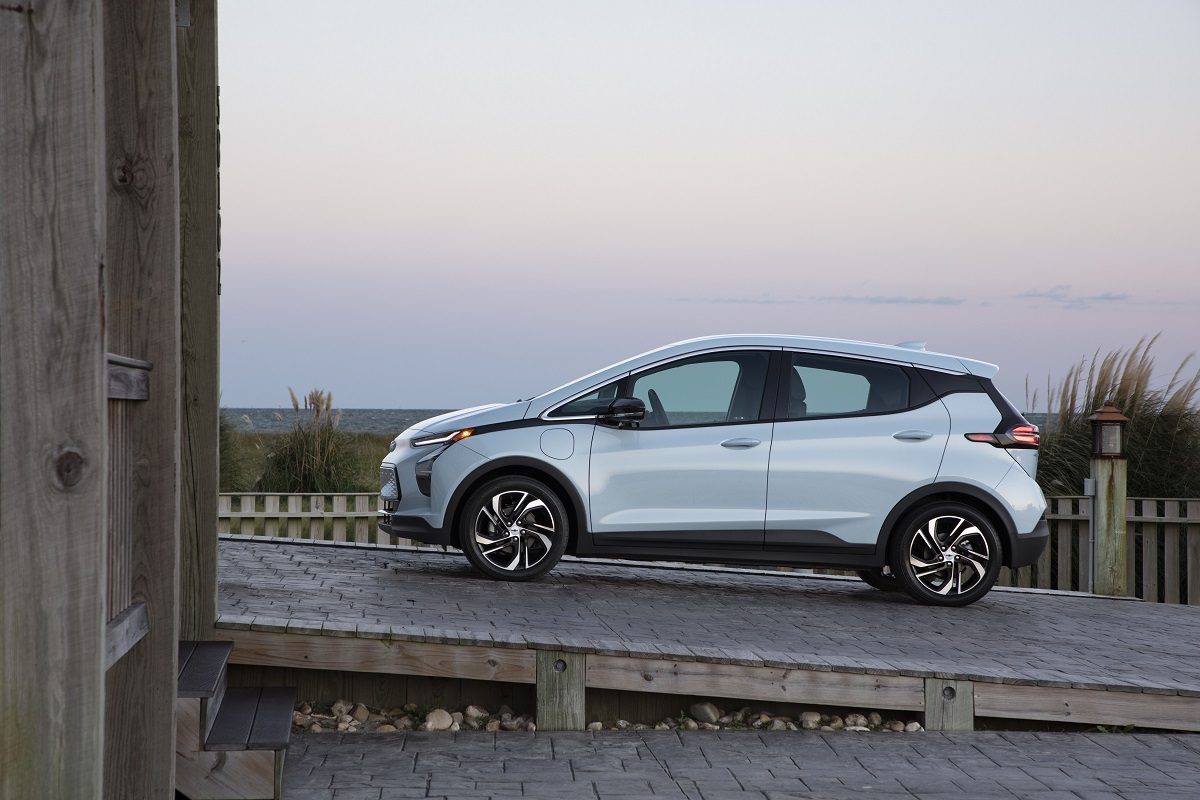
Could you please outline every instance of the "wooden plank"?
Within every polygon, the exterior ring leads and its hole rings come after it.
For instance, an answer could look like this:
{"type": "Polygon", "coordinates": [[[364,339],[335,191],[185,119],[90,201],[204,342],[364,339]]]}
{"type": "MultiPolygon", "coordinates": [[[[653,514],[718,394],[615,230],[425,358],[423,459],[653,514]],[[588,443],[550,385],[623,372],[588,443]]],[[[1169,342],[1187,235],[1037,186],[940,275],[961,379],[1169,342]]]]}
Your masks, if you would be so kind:
{"type": "Polygon", "coordinates": [[[1043,548],[1036,563],[1036,572],[1034,585],[1038,588],[1047,589],[1053,588],[1053,579],[1051,565],[1051,548],[1049,540],[1043,548]]]}
{"type": "Polygon", "coordinates": [[[240,533],[243,535],[253,535],[255,532],[255,524],[253,519],[246,516],[247,513],[252,513],[256,511],[256,495],[240,495],[239,514],[241,518],[240,533]]]}
{"type": "Polygon", "coordinates": [[[224,672],[224,666],[228,660],[233,646],[230,641],[207,641],[199,642],[185,669],[180,674],[178,680],[178,697],[211,697],[216,691],[224,672]]]}
{"type": "Polygon", "coordinates": [[[1093,503],[1093,514],[1096,544],[1095,592],[1104,595],[1126,596],[1132,594],[1133,582],[1131,578],[1132,560],[1131,556],[1132,536],[1127,535],[1126,520],[1128,514],[1126,498],[1126,485],[1127,463],[1121,459],[1092,459],[1091,470],[1096,482],[1097,494],[1093,503]]]}
{"type": "Polygon", "coordinates": [[[178,748],[175,760],[178,790],[191,800],[204,800],[208,798],[269,798],[275,796],[274,778],[277,760],[273,751],[206,752],[202,749],[199,738],[201,701],[196,699],[179,699],[177,703],[176,727],[178,748]]]}
{"type": "Polygon", "coordinates": [[[109,465],[107,536],[107,618],[111,620],[132,603],[133,515],[133,475],[131,429],[129,419],[130,403],[110,400],[108,404],[108,429],[109,465]]]}
{"type": "Polygon", "coordinates": [[[219,461],[219,328],[217,24],[216,0],[190,0],[190,25],[175,28],[177,62],[179,203],[181,393],[180,452],[182,489],[180,510],[179,591],[181,637],[210,637],[217,613],[217,522],[214,501],[218,491],[219,461]]]}
{"type": "Polygon", "coordinates": [[[1128,692],[1012,685],[977,682],[974,687],[975,712],[977,716],[1123,726],[1132,725],[1139,727],[1200,731],[1200,698],[1128,692]]]}
{"type": "Polygon", "coordinates": [[[286,749],[290,738],[292,717],[296,698],[296,691],[294,687],[265,687],[261,691],[253,724],[246,745],[246,749],[255,750],[271,750],[286,749]]]}
{"type": "Polygon", "coordinates": [[[858,705],[871,708],[922,710],[924,706],[924,686],[921,678],[800,670],[695,662],[589,655],[586,667],[586,686],[634,691],[731,697],[760,700],[827,705],[858,705]]]}
{"type": "Polygon", "coordinates": [[[107,504],[106,382],[102,316],[104,236],[103,79],[99,69],[103,52],[101,3],[5,3],[0,29],[0,241],[0,544],[0,705],[10,723],[0,727],[0,798],[99,798],[102,792],[105,626],[105,547],[107,504]]]}
{"type": "Polygon", "coordinates": [[[325,520],[324,499],[323,495],[311,498],[310,503],[311,517],[306,536],[306,538],[314,540],[320,540],[324,539],[324,524],[325,520]]]}
{"type": "Polygon", "coordinates": [[[536,723],[539,730],[558,731],[584,731],[587,723],[585,716],[585,687],[587,654],[573,653],[539,649],[536,656],[536,723]]]}
{"type": "Polygon", "coordinates": [[[149,398],[149,370],[153,367],[150,363],[118,356],[110,353],[107,357],[107,395],[109,400],[145,400],[149,398]]]}
{"type": "Polygon", "coordinates": [[[1164,517],[1168,521],[1163,524],[1163,569],[1162,598],[1164,603],[1175,604],[1180,602],[1181,568],[1180,555],[1180,524],[1169,520],[1182,517],[1183,505],[1180,501],[1169,500],[1165,502],[1164,517]]]}
{"type": "MultiPolygon", "coordinates": [[[[1054,532],[1056,579],[1054,588],[1061,590],[1079,590],[1072,582],[1072,573],[1073,531],[1077,523],[1071,520],[1056,520],[1051,524],[1054,532]]],[[[1055,505],[1060,509],[1070,510],[1073,501],[1068,498],[1060,498],[1055,505]]]]}
{"type": "Polygon", "coordinates": [[[230,663],[434,676],[528,683],[535,683],[534,650],[466,646],[348,637],[315,636],[247,630],[220,630],[221,636],[233,640],[235,646],[230,663]]]}
{"type": "Polygon", "coordinates": [[[188,660],[194,652],[197,644],[195,641],[181,641],[178,644],[177,667],[177,676],[183,672],[188,660]]]}
{"type": "Polygon", "coordinates": [[[924,678],[925,728],[931,731],[968,731],[975,729],[975,707],[973,681],[924,678]]]}
{"type": "Polygon", "coordinates": [[[105,638],[105,671],[127,654],[149,631],[150,625],[145,603],[135,602],[107,624],[105,638]]]}
{"type": "Polygon", "coordinates": [[[204,744],[204,749],[208,751],[229,751],[246,750],[248,741],[254,722],[262,690],[260,688],[232,687],[226,689],[224,699],[213,723],[209,735],[204,744]]]}
{"type": "MultiPolygon", "coordinates": [[[[1189,605],[1200,605],[1200,524],[1194,523],[1188,523],[1186,533],[1187,538],[1186,549],[1187,601],[1189,605]]],[[[1188,500],[1187,505],[1187,517],[1192,518],[1200,517],[1200,500],[1188,500]]]]}
{"type": "Polygon", "coordinates": [[[1093,573],[1094,569],[1092,537],[1093,533],[1091,516],[1094,512],[1095,498],[1089,497],[1080,502],[1081,510],[1086,510],[1089,517],[1087,524],[1080,527],[1077,536],[1077,548],[1078,590],[1087,592],[1093,590],[1093,573]]]}
{"type": "Polygon", "coordinates": [[[286,526],[286,536],[293,538],[298,538],[301,534],[301,528],[298,516],[302,511],[302,498],[297,495],[291,495],[286,498],[287,517],[286,526]]]}
{"type": "Polygon", "coordinates": [[[232,498],[228,495],[221,494],[218,498],[218,514],[217,531],[218,535],[223,534],[227,534],[232,532],[231,522],[232,512],[232,498]]]}
{"type": "Polygon", "coordinates": [[[1151,602],[1158,602],[1159,598],[1158,570],[1159,564],[1159,547],[1158,526],[1153,523],[1136,523],[1136,527],[1140,529],[1141,569],[1141,591],[1139,596],[1151,602]]]}
{"type": "Polygon", "coordinates": [[[173,790],[178,600],[180,370],[178,179],[174,4],[169,0],[130,0],[104,4],[106,181],[100,187],[106,202],[105,272],[107,284],[106,351],[154,363],[148,400],[128,404],[132,477],[132,600],[145,602],[151,628],[136,648],[106,673],[105,793],[111,797],[163,797],[173,790]]]}
{"type": "Polygon", "coordinates": [[[264,497],[264,514],[265,520],[263,528],[263,535],[270,537],[279,536],[279,516],[280,499],[278,495],[268,495],[264,497]]]}
{"type": "Polygon", "coordinates": [[[332,537],[334,541],[346,541],[347,525],[347,521],[345,517],[347,509],[347,499],[346,495],[335,495],[332,500],[334,517],[332,537]]]}
{"type": "Polygon", "coordinates": [[[370,499],[367,495],[359,495],[355,496],[355,508],[356,516],[354,524],[355,535],[354,540],[359,543],[368,543],[371,530],[376,528],[374,523],[363,516],[369,512],[369,503],[370,499]]]}

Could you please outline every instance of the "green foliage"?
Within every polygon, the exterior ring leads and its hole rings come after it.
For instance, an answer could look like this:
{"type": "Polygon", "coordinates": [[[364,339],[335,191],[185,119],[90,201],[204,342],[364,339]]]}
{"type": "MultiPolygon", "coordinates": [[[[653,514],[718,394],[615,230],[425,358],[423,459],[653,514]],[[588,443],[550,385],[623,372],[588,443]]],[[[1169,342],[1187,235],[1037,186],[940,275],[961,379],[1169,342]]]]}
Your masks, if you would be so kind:
{"type": "Polygon", "coordinates": [[[355,462],[352,436],[339,428],[340,413],[333,411],[331,394],[315,388],[304,397],[304,410],[311,413],[302,416],[300,401],[289,387],[296,422],[292,431],[264,441],[266,452],[264,467],[257,488],[263,492],[298,493],[332,493],[373,490],[375,481],[364,485],[355,462]]]}
{"type": "Polygon", "coordinates": [[[257,473],[253,468],[245,439],[235,428],[233,423],[222,410],[219,417],[219,491],[228,493],[249,491],[253,487],[257,473]]]}
{"type": "MultiPolygon", "coordinates": [[[[1158,337],[1138,341],[1132,348],[1115,350],[1102,357],[1099,352],[1071,367],[1058,386],[1047,385],[1046,402],[1048,417],[1039,456],[1038,479],[1046,495],[1072,495],[1081,492],[1083,479],[1088,477],[1092,434],[1088,416],[1106,402],[1113,402],[1127,417],[1128,497],[1200,497],[1200,410],[1196,407],[1200,386],[1200,370],[1186,374],[1191,355],[1182,362],[1165,388],[1152,386],[1155,363],[1150,351],[1158,337]]],[[[1027,398],[1030,409],[1038,407],[1037,392],[1027,398]]]]}

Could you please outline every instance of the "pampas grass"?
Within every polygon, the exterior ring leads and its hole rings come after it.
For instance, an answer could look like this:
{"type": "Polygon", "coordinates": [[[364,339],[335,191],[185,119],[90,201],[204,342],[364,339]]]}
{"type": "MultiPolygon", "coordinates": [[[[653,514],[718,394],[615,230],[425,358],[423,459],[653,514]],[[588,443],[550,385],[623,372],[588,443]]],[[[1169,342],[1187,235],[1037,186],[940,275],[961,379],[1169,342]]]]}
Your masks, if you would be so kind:
{"type": "Polygon", "coordinates": [[[293,431],[263,440],[266,450],[264,466],[256,488],[263,492],[296,493],[331,493],[372,490],[373,486],[365,486],[357,479],[359,471],[350,435],[339,428],[341,414],[333,409],[333,394],[315,388],[303,397],[303,408],[306,414],[301,415],[301,400],[290,387],[288,391],[296,419],[293,431]]]}
{"type": "MultiPolygon", "coordinates": [[[[1047,495],[1071,495],[1081,493],[1083,479],[1088,476],[1091,447],[1091,427],[1088,416],[1106,402],[1113,402],[1127,417],[1128,497],[1186,498],[1200,497],[1200,408],[1196,405],[1200,388],[1200,369],[1190,369],[1192,355],[1184,359],[1165,386],[1154,386],[1155,360],[1151,352],[1158,336],[1141,339],[1129,349],[1118,349],[1103,355],[1098,352],[1071,367],[1057,386],[1047,381],[1044,403],[1048,413],[1040,451],[1038,479],[1047,495]]],[[[1038,392],[1027,389],[1027,408],[1039,408],[1038,392]]]]}

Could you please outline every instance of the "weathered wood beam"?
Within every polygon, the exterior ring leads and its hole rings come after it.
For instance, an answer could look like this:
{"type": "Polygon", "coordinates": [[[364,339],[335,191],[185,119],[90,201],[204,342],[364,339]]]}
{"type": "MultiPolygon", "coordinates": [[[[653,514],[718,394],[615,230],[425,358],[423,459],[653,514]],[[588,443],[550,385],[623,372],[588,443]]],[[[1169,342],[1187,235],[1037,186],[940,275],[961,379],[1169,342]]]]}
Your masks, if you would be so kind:
{"type": "Polygon", "coordinates": [[[180,302],[178,208],[178,150],[175,55],[175,9],[173,0],[111,0],[104,5],[105,90],[107,239],[107,350],[154,364],[148,400],[128,404],[130,461],[133,472],[131,601],[145,603],[150,630],[138,645],[107,672],[105,791],[109,797],[166,797],[173,790],[178,601],[180,302]]]}
{"type": "Polygon", "coordinates": [[[103,179],[102,15],[99,1],[44,4],[6,4],[0,11],[0,238],[0,579],[0,705],[8,722],[0,728],[0,797],[100,798],[103,784],[104,720],[105,544],[107,484],[105,373],[102,306],[105,211],[103,196],[97,189],[103,179]]]}
{"type": "Polygon", "coordinates": [[[536,722],[538,730],[559,731],[583,731],[586,725],[585,686],[587,654],[573,653],[538,649],[536,657],[536,722]]]}
{"type": "Polygon", "coordinates": [[[218,609],[216,604],[219,380],[219,260],[217,0],[189,0],[187,17],[176,30],[178,97],[182,353],[182,416],[180,432],[182,479],[180,550],[180,636],[186,639],[210,638],[218,609]]]}
{"type": "Polygon", "coordinates": [[[972,681],[942,679],[938,678],[925,678],[925,729],[933,731],[968,731],[975,729],[975,702],[972,681]]]}

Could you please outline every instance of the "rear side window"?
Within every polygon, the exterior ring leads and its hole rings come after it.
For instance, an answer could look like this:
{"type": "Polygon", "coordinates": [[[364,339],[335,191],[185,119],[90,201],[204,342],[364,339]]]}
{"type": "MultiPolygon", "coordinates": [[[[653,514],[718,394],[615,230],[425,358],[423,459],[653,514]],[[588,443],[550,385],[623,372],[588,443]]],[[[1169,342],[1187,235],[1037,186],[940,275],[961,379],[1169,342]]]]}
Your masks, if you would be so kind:
{"type": "Polygon", "coordinates": [[[791,354],[791,364],[785,375],[786,392],[782,417],[790,419],[889,413],[907,409],[909,402],[909,378],[905,370],[900,366],[869,361],[810,354],[791,354]]]}

